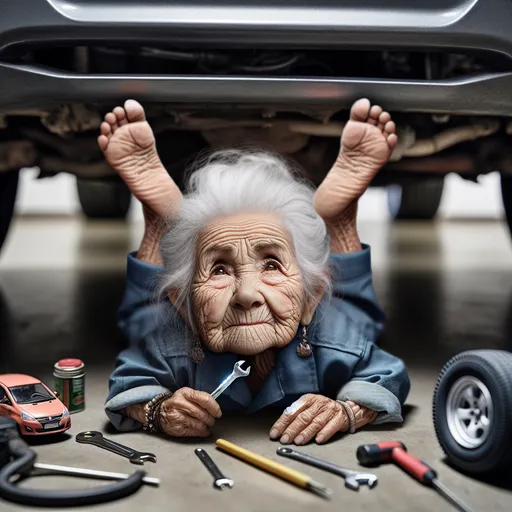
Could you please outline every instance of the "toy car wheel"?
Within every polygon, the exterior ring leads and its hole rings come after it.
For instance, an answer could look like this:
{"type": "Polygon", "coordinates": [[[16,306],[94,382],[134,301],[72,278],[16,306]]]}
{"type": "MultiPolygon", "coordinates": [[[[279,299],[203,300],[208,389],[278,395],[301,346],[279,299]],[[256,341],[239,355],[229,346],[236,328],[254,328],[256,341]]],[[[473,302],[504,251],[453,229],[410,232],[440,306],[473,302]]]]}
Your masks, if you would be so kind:
{"type": "Polygon", "coordinates": [[[492,350],[477,350],[460,353],[447,362],[439,374],[433,397],[433,410],[434,426],[439,443],[452,465],[464,471],[474,473],[482,473],[496,470],[512,462],[512,354],[506,351],[492,350]]]}

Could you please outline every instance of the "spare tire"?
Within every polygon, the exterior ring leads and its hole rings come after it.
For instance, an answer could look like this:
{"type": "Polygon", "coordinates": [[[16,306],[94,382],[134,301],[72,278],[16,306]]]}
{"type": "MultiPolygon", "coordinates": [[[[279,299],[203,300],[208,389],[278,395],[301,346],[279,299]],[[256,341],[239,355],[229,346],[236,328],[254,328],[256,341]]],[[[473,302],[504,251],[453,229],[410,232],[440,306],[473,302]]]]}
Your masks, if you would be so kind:
{"type": "Polygon", "coordinates": [[[439,208],[441,202],[444,185],[444,177],[435,177],[427,179],[419,179],[402,184],[390,185],[387,189],[388,210],[393,219],[402,220],[430,220],[435,217],[439,208]]]}
{"type": "Polygon", "coordinates": [[[439,442],[451,464],[457,468],[470,473],[482,473],[494,471],[512,463],[512,353],[498,350],[476,350],[461,353],[449,360],[439,374],[433,397],[433,415],[435,431],[439,442]]]}
{"type": "Polygon", "coordinates": [[[129,211],[131,200],[131,193],[126,184],[119,180],[96,180],[77,178],[77,188],[79,200],[84,214],[91,219],[124,219],[129,211]]]}

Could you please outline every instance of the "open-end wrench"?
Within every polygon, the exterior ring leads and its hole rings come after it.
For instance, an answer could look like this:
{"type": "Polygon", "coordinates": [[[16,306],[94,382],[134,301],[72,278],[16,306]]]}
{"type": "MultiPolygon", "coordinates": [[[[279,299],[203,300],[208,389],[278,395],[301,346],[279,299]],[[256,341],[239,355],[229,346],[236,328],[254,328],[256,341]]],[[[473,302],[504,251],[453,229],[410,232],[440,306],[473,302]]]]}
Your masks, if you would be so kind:
{"type": "Polygon", "coordinates": [[[234,481],[224,476],[218,467],[214,462],[209,455],[204,449],[199,448],[195,449],[195,453],[215,479],[213,483],[214,487],[220,490],[223,490],[227,488],[230,489],[234,486],[234,481]]]}
{"type": "Polygon", "coordinates": [[[210,394],[215,399],[219,396],[237,379],[241,377],[247,377],[250,373],[251,368],[250,366],[245,370],[241,367],[245,363],[244,359],[235,363],[232,373],[210,394]]]}
{"type": "Polygon", "coordinates": [[[370,473],[363,473],[344,468],[328,462],[318,459],[307,454],[301,453],[287,447],[279,447],[276,454],[293,459],[341,476],[345,479],[345,486],[352,490],[358,491],[360,485],[368,485],[371,489],[377,484],[377,475],[370,473]]]}
{"type": "Polygon", "coordinates": [[[93,431],[85,431],[87,432],[82,432],[76,435],[76,441],[85,444],[91,444],[107,450],[119,455],[127,458],[134,464],[143,465],[145,461],[156,462],[157,459],[155,454],[143,452],[139,452],[131,448],[105,438],[101,432],[93,431]]]}

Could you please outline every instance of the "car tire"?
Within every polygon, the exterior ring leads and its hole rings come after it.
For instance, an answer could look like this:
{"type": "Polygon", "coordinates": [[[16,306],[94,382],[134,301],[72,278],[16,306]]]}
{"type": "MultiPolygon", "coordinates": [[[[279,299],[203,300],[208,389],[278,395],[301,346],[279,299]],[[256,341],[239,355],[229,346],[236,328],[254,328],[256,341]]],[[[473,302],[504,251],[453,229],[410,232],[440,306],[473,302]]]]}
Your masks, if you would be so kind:
{"type": "Polygon", "coordinates": [[[433,417],[436,436],[451,465],[467,473],[486,473],[500,469],[512,463],[512,353],[498,350],[475,350],[461,353],[449,360],[439,374],[433,397],[433,417]]]}
{"type": "Polygon", "coordinates": [[[505,216],[509,230],[512,236],[512,176],[501,174],[501,191],[502,199],[505,215],[505,216]]]}
{"type": "Polygon", "coordinates": [[[441,202],[444,185],[444,178],[431,178],[400,184],[390,185],[387,189],[388,210],[392,218],[398,220],[432,220],[436,215],[441,202]]]}
{"type": "Polygon", "coordinates": [[[129,211],[131,202],[131,192],[123,181],[106,181],[85,179],[77,178],[77,188],[79,200],[84,214],[90,219],[124,219],[129,211]]]}
{"type": "Polygon", "coordinates": [[[18,187],[19,175],[19,170],[14,171],[4,172],[0,172],[0,250],[5,242],[13,216],[18,187]]]}

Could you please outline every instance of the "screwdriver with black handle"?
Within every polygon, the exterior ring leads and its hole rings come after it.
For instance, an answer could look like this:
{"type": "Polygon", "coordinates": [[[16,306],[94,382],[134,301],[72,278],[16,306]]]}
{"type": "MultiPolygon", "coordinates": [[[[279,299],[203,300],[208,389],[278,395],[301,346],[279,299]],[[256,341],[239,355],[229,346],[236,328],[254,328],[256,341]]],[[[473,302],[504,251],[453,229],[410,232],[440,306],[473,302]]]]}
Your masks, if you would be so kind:
{"type": "Polygon", "coordinates": [[[357,448],[357,459],[362,465],[369,466],[373,466],[392,461],[422,484],[433,488],[459,510],[463,512],[475,512],[471,508],[464,503],[438,480],[436,471],[423,462],[407,452],[406,446],[402,443],[393,441],[362,445],[357,448]]]}

